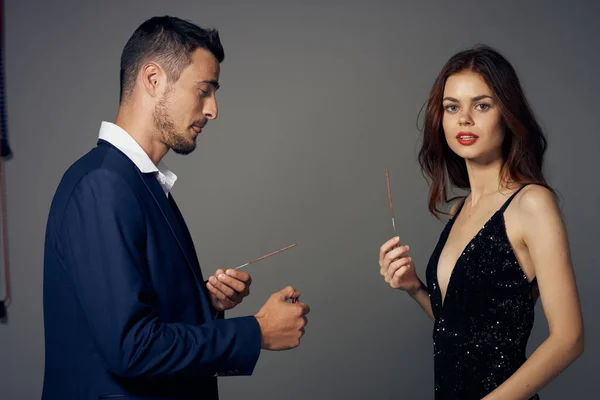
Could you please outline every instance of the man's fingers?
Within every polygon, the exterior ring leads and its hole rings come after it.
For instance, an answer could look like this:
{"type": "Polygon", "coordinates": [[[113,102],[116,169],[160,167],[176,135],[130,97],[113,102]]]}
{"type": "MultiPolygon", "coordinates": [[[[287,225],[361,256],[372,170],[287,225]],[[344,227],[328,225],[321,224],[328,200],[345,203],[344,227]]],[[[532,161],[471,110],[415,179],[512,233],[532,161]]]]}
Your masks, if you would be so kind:
{"type": "Polygon", "coordinates": [[[219,290],[209,282],[206,285],[207,289],[220,301],[223,301],[228,298],[227,297],[224,293],[219,290]]]}
{"type": "Polygon", "coordinates": [[[251,279],[250,275],[246,272],[233,269],[228,269],[223,273],[227,276],[229,276],[239,281],[243,282],[247,284],[251,283],[251,279]]]}
{"type": "Polygon", "coordinates": [[[299,291],[296,291],[292,286],[288,286],[286,287],[273,295],[275,295],[282,301],[286,301],[293,298],[297,298],[301,295],[299,291]]]}
{"type": "Polygon", "coordinates": [[[234,295],[235,291],[230,287],[221,282],[220,280],[213,276],[209,278],[209,283],[211,283],[215,288],[224,293],[225,296],[230,297],[234,295]]]}
{"type": "Polygon", "coordinates": [[[217,279],[213,277],[209,278],[209,283],[226,297],[236,302],[241,302],[242,295],[229,286],[217,279]]]}
{"type": "Polygon", "coordinates": [[[214,275],[215,276],[217,276],[221,274],[225,274],[225,270],[221,269],[217,269],[214,275]]]}
{"type": "Polygon", "coordinates": [[[242,299],[240,297],[239,301],[236,301],[228,297],[222,292],[208,282],[207,284],[207,288],[217,299],[218,303],[220,303],[225,309],[234,307],[237,304],[241,303],[242,299]]]}
{"type": "Polygon", "coordinates": [[[306,315],[310,312],[310,308],[307,304],[303,303],[298,303],[297,305],[301,307],[302,311],[302,314],[300,315],[306,315]]]}
{"type": "Polygon", "coordinates": [[[235,291],[239,293],[243,292],[246,288],[246,283],[224,274],[217,275],[218,281],[235,291]]]}

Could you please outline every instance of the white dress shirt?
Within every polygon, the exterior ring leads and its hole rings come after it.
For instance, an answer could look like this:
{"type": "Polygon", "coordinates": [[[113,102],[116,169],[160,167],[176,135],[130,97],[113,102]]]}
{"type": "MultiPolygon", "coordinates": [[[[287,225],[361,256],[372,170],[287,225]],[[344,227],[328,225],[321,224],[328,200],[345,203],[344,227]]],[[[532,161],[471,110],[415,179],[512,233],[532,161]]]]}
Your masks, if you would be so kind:
{"type": "Polygon", "coordinates": [[[111,144],[121,151],[139,168],[142,173],[154,173],[164,192],[168,197],[177,177],[161,160],[157,167],[147,154],[134,138],[123,129],[114,123],[103,121],[100,128],[99,135],[99,139],[103,139],[111,144]]]}

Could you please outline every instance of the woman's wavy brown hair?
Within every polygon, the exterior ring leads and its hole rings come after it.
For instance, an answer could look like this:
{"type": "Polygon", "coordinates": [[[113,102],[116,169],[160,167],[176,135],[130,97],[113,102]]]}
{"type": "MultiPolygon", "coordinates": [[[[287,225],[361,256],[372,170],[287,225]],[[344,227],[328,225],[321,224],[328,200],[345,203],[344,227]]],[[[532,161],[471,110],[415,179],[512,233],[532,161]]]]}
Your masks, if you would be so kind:
{"type": "Polygon", "coordinates": [[[502,147],[503,163],[500,182],[506,184],[510,182],[519,184],[532,183],[541,185],[551,190],[543,175],[543,160],[547,145],[544,133],[536,120],[524,94],[515,70],[506,58],[488,46],[482,45],[455,54],[447,61],[434,82],[426,105],[423,130],[423,143],[418,155],[418,159],[424,176],[430,183],[428,210],[438,219],[440,214],[448,214],[439,208],[458,197],[448,198],[448,178],[453,186],[462,189],[469,189],[470,187],[465,161],[451,150],[445,139],[442,122],[443,116],[443,96],[446,80],[452,75],[466,70],[479,74],[491,89],[499,105],[505,131],[505,137],[502,147]]]}

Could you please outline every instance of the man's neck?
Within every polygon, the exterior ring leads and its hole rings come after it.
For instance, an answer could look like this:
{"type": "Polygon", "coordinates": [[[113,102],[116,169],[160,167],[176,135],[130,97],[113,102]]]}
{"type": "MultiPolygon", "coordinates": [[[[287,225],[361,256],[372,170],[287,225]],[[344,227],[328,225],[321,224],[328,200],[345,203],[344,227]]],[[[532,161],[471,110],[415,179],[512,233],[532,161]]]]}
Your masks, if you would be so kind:
{"type": "Polygon", "coordinates": [[[132,106],[122,104],[115,120],[115,124],[122,128],[140,145],[156,166],[168,152],[168,147],[161,142],[158,134],[153,124],[152,116],[145,115],[133,112],[132,106]]]}

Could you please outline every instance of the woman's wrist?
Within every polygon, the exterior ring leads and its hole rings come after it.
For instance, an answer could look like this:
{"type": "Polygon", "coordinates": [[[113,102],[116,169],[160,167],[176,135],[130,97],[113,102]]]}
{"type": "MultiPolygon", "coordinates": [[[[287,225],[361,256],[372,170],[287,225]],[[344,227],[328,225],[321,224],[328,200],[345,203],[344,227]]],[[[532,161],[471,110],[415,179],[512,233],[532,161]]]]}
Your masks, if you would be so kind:
{"type": "Polygon", "coordinates": [[[414,298],[415,297],[422,291],[428,292],[427,291],[427,289],[423,282],[419,279],[419,281],[418,285],[416,285],[414,289],[407,290],[407,292],[410,296],[414,298]]]}

